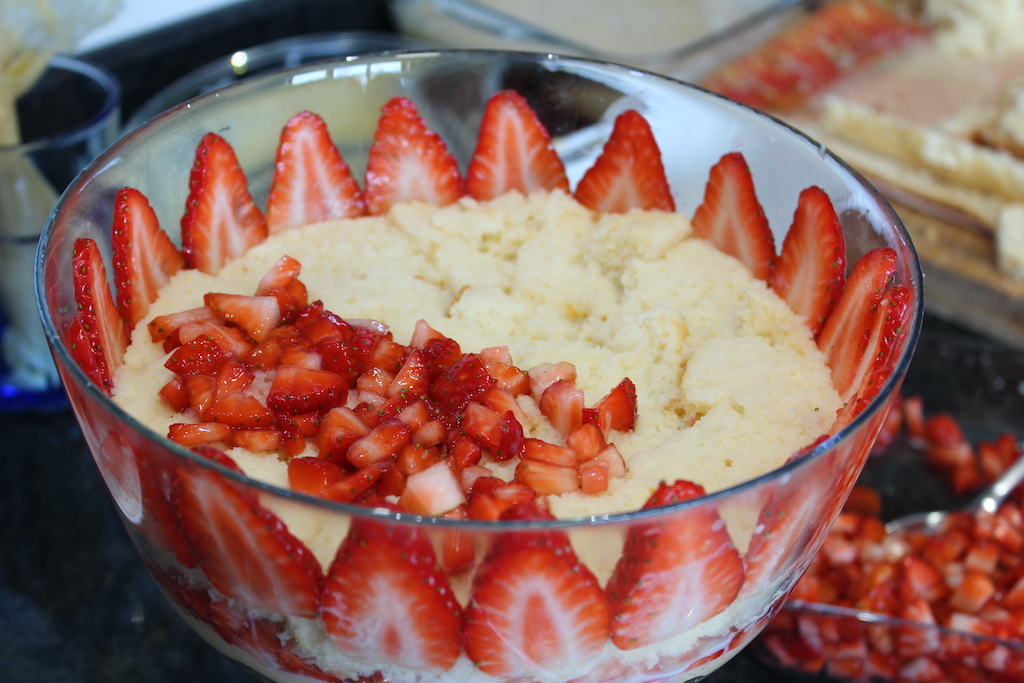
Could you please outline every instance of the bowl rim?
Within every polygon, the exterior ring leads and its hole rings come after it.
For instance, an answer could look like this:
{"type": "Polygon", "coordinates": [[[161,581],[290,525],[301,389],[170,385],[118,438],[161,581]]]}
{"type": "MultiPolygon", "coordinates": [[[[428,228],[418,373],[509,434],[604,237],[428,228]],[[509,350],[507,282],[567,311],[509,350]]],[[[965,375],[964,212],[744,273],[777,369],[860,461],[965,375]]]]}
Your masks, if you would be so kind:
{"type": "Polygon", "coordinates": [[[92,400],[99,400],[116,418],[193,466],[210,469],[241,485],[318,508],[364,518],[387,519],[398,523],[477,531],[529,529],[572,529],[633,523],[724,500],[759,487],[772,480],[787,480],[794,472],[823,456],[871,419],[900,387],[916,348],[923,321],[924,279],[919,256],[901,219],[891,205],[867,179],[822,144],[785,121],[694,84],[653,72],[600,59],[524,51],[442,48],[426,50],[409,49],[391,50],[320,61],[257,75],[204,94],[162,112],[120,138],[86,166],[61,195],[44,226],[35,256],[35,287],[37,306],[51,350],[92,400]],[[534,521],[504,521],[456,520],[407,513],[389,508],[364,506],[328,500],[263,482],[212,461],[159,434],[127,412],[87,377],[69,353],[49,311],[45,294],[45,259],[58,215],[80,187],[112,161],[127,143],[147,130],[194,107],[215,101],[226,93],[256,87],[268,80],[284,78],[310,70],[321,70],[330,64],[345,65],[408,60],[442,59],[450,55],[467,57],[475,54],[492,58],[503,56],[552,64],[561,63],[587,65],[676,84],[703,97],[710,97],[781,128],[781,132],[813,145],[858,184],[875,203],[908,255],[909,282],[915,295],[907,325],[910,329],[891,374],[873,399],[853,420],[797,458],[791,457],[781,466],[722,489],[669,505],[582,517],[534,521]]]}

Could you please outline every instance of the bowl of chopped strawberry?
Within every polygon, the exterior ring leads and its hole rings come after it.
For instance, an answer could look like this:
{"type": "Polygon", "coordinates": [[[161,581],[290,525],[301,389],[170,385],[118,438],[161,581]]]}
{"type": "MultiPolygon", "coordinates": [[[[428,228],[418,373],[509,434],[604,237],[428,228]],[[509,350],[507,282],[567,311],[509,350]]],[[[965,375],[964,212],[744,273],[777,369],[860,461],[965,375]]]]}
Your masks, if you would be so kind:
{"type": "Polygon", "coordinates": [[[680,681],[701,678],[725,663],[761,631],[804,572],[841,509],[899,391],[921,324],[921,272],[899,217],[862,178],[810,139],[762,114],[681,82],[617,65],[549,55],[472,51],[386,54],[308,65],[248,80],[159,115],[103,153],[62,197],[42,237],[36,285],[48,340],[93,458],[143,562],[180,615],[217,649],[266,681],[680,681]]]}

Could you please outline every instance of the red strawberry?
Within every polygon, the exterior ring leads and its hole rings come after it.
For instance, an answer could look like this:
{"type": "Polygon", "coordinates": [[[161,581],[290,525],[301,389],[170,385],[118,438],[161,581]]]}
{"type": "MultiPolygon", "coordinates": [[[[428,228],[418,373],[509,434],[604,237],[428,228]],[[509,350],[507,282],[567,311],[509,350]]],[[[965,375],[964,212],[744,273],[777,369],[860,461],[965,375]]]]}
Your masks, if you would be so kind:
{"type": "Polygon", "coordinates": [[[322,412],[343,403],[347,396],[348,387],[340,376],[328,371],[282,364],[273,379],[267,399],[267,404],[274,412],[290,415],[300,415],[312,412],[322,412]]]}
{"type": "MultiPolygon", "coordinates": [[[[254,492],[239,488],[216,471],[194,465],[181,469],[174,486],[173,497],[184,534],[212,585],[220,592],[253,608],[277,613],[312,618],[318,611],[322,573],[316,560],[307,548],[289,532],[279,518],[260,504],[254,492]]],[[[229,457],[216,449],[207,447],[197,452],[230,470],[241,471],[229,457]]]]}
{"type": "Polygon", "coordinates": [[[757,198],[753,181],[747,162],[740,151],[724,155],[711,169],[702,204],[695,211],[692,221],[694,235],[709,241],[721,251],[738,259],[747,266],[755,277],[764,280],[769,278],[775,254],[774,239],[762,207],[757,198]]]}
{"type": "Polygon", "coordinates": [[[369,154],[365,183],[365,197],[368,213],[375,215],[386,213],[394,204],[407,201],[420,201],[440,206],[452,203],[465,194],[464,182],[459,172],[457,163],[440,136],[426,126],[413,103],[406,98],[396,97],[385,104],[369,154]]]}
{"type": "Polygon", "coordinates": [[[252,341],[260,343],[268,340],[281,319],[281,310],[277,299],[273,296],[250,296],[237,294],[207,293],[204,297],[204,303],[215,315],[235,324],[245,332],[252,341]]]}
{"type": "Polygon", "coordinates": [[[578,183],[575,193],[576,199],[585,206],[595,211],[611,213],[623,213],[633,209],[675,211],[675,206],[662,161],[661,153],[647,120],[636,110],[628,110],[617,117],[612,133],[599,157],[578,183]]]}
{"type": "Polygon", "coordinates": [[[817,335],[842,292],[845,285],[846,257],[845,241],[839,219],[827,194],[815,185],[801,192],[793,221],[771,273],[769,284],[793,311],[804,318],[813,334],[817,335]]]}
{"type": "Polygon", "coordinates": [[[549,537],[542,532],[511,532],[496,541],[493,550],[476,574],[466,613],[463,635],[466,654],[484,673],[506,680],[517,679],[534,680],[543,673],[546,680],[570,680],[586,674],[607,642],[610,622],[609,606],[597,581],[588,568],[581,565],[562,534],[549,537]]]}
{"type": "Polygon", "coordinates": [[[74,295],[78,310],[76,317],[82,327],[73,329],[74,341],[73,355],[92,362],[79,364],[95,382],[109,394],[113,387],[113,374],[121,364],[128,345],[128,333],[109,288],[105,267],[97,244],[89,238],[78,238],[75,243],[72,260],[74,295]]]}
{"type": "Polygon", "coordinates": [[[357,518],[328,571],[320,607],[325,629],[335,647],[348,656],[375,666],[383,663],[417,671],[440,673],[452,668],[460,652],[461,610],[438,563],[430,541],[420,530],[409,526],[357,518]]]}
{"type": "Polygon", "coordinates": [[[144,316],[149,306],[156,298],[158,290],[167,283],[174,274],[184,266],[184,259],[167,234],[160,228],[157,216],[142,193],[132,188],[123,188],[115,198],[112,237],[114,283],[117,290],[117,304],[122,317],[130,329],[144,316]]]}
{"type": "Polygon", "coordinates": [[[510,89],[496,93],[490,98],[486,106],[481,124],[476,148],[467,168],[466,189],[469,196],[482,201],[492,199],[513,189],[527,195],[535,191],[561,190],[568,192],[569,186],[564,167],[553,146],[550,135],[524,97],[510,89]]]}
{"type": "MultiPolygon", "coordinates": [[[[672,637],[718,614],[734,600],[743,582],[744,574],[743,562],[716,510],[707,505],[672,513],[648,523],[638,523],[629,530],[621,558],[606,588],[613,616],[610,638],[621,649],[634,649],[672,637]]],[[[663,483],[645,504],[644,509],[665,506],[703,495],[705,490],[698,485],[680,480],[671,485],[663,483]]]]}
{"type": "Polygon", "coordinates": [[[436,379],[430,389],[430,395],[441,408],[455,415],[461,413],[469,402],[479,400],[496,381],[489,375],[477,354],[465,354],[453,365],[442,372],[436,379]]]}
{"type": "Polygon", "coordinates": [[[567,437],[572,431],[582,423],[585,403],[584,392],[576,387],[574,383],[568,380],[558,380],[544,390],[538,405],[541,412],[552,424],[563,438],[567,437]]]}
{"type": "Polygon", "coordinates": [[[266,296],[278,289],[287,289],[298,277],[301,271],[301,263],[289,255],[283,255],[261,279],[255,292],[256,296],[266,296]]]}
{"type": "Polygon", "coordinates": [[[638,412],[636,389],[634,383],[628,378],[624,378],[611,392],[601,399],[594,408],[584,411],[584,421],[598,426],[606,438],[610,430],[626,432],[634,430],[638,412]]]}
{"type": "Polygon", "coordinates": [[[875,343],[872,339],[872,332],[883,312],[880,305],[895,271],[897,260],[896,252],[890,248],[878,248],[869,252],[859,259],[851,272],[842,295],[819,333],[817,342],[832,372],[833,382],[844,402],[848,401],[860,386],[860,381],[875,362],[875,343]]]}
{"type": "Polygon", "coordinates": [[[267,203],[266,219],[268,231],[272,234],[320,221],[361,216],[367,212],[361,192],[346,163],[331,140],[326,124],[317,114],[306,111],[294,116],[283,128],[276,156],[274,174],[267,203]]]}
{"type": "Polygon", "coordinates": [[[253,201],[248,189],[247,180],[233,149],[226,140],[214,133],[207,133],[197,148],[189,182],[190,191],[181,223],[182,250],[187,264],[206,273],[215,274],[228,261],[244,253],[248,248],[265,240],[268,231],[264,217],[253,201]]]}

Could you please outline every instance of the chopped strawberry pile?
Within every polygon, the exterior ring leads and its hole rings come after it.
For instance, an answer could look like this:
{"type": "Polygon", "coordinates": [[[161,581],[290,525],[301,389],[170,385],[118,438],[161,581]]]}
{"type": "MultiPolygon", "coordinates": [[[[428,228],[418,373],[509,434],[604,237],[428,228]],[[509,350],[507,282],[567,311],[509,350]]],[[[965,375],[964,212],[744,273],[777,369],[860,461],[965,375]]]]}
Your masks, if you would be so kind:
{"type": "Polygon", "coordinates": [[[213,444],[287,453],[290,485],[297,491],[337,501],[376,504],[383,498],[395,495],[402,510],[436,517],[464,507],[470,518],[494,519],[504,509],[506,482],[488,484],[496,476],[489,465],[517,458],[515,481],[527,486],[532,496],[576,491],[605,492],[611,479],[625,476],[626,463],[610,439],[614,433],[633,430],[637,417],[636,392],[628,377],[589,408],[575,382],[575,368],[568,363],[550,364],[525,371],[515,366],[506,347],[464,353],[458,344],[420,320],[408,345],[395,342],[389,329],[376,321],[346,320],[324,309],[320,301],[307,302],[295,260],[284,256],[260,283],[261,295],[207,293],[204,308],[155,318],[149,325],[152,341],[162,343],[169,354],[165,366],[175,374],[159,393],[171,407],[191,418],[171,425],[168,437],[185,446],[213,444]],[[530,393],[562,439],[555,443],[524,434],[524,409],[516,398],[530,393]]]}
{"type": "MultiPolygon", "coordinates": [[[[881,518],[882,500],[877,491],[859,484],[790,599],[797,602],[777,616],[767,627],[760,641],[778,662],[789,667],[861,681],[1024,681],[1024,643],[1024,610],[1024,497],[1020,488],[997,511],[954,512],[942,528],[932,533],[913,529],[888,536],[881,518]],[[895,619],[861,618],[855,613],[826,613],[819,607],[831,605],[895,619]]],[[[1021,456],[1020,443],[1009,433],[971,445],[954,417],[945,412],[926,417],[919,397],[906,397],[894,407],[885,439],[891,441],[904,427],[910,439],[924,450],[923,460],[945,476],[957,494],[971,494],[996,478],[1021,456]]]]}

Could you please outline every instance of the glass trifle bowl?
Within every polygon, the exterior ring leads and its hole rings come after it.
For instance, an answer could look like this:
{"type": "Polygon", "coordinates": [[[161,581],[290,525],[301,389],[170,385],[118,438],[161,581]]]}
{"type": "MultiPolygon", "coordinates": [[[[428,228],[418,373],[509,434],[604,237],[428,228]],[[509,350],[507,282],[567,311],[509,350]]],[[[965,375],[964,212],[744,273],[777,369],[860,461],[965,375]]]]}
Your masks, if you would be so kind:
{"type": "Polygon", "coordinates": [[[618,65],[551,55],[481,51],[378,54],[309,65],[252,79],[196,99],[152,119],[98,157],[61,198],[39,244],[36,285],[44,327],[70,400],[108,490],[145,565],[182,617],[215,647],[263,680],[394,681],[681,681],[701,678],[731,659],[774,614],[810,561],[858,476],[910,362],[921,321],[921,273],[913,247],[893,210],[863,179],[818,144],[767,116],[681,82],[618,65]],[[293,213],[325,202],[316,198],[317,166],[285,143],[315,139],[314,130],[327,131],[343,163],[353,217],[299,228],[324,216],[293,213]],[[518,187],[491,162],[518,158],[520,143],[558,168],[551,185],[518,187]],[[401,181],[439,178],[438,166],[416,175],[426,156],[401,157],[425,141],[446,160],[456,195],[418,195],[401,181]],[[241,223],[263,226],[257,240],[230,247],[241,223]],[[256,302],[274,313],[254,326],[248,316],[256,302]],[[362,365],[337,369],[338,357],[358,356],[362,365]],[[210,344],[230,336],[238,351],[210,344]],[[771,247],[751,260],[752,242],[771,247]],[[227,234],[209,227],[227,215],[227,234]]]}

